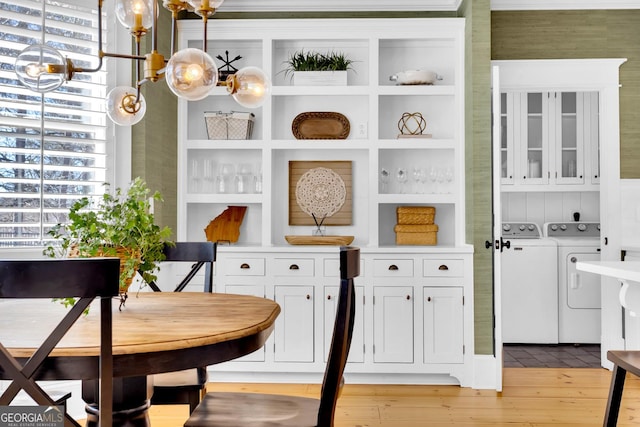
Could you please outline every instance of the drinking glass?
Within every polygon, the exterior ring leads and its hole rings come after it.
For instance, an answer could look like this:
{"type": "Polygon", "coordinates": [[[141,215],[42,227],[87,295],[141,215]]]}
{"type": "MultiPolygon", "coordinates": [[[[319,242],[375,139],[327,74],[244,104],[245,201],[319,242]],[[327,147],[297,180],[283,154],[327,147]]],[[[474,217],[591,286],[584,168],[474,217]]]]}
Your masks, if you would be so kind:
{"type": "Polygon", "coordinates": [[[241,163],[238,168],[237,179],[236,178],[237,192],[240,193],[249,193],[251,190],[251,185],[253,180],[252,167],[249,163],[241,163]]]}
{"type": "Polygon", "coordinates": [[[429,169],[428,177],[432,188],[431,193],[436,193],[436,182],[438,174],[438,173],[437,169],[433,166],[429,169]]]}
{"type": "Polygon", "coordinates": [[[189,162],[189,166],[188,173],[189,177],[188,186],[188,193],[197,193],[201,191],[201,181],[202,179],[200,169],[200,164],[199,159],[191,159],[189,162]]]}
{"type": "Polygon", "coordinates": [[[384,167],[382,167],[380,171],[380,176],[379,178],[381,186],[380,191],[383,195],[384,194],[388,193],[388,185],[390,177],[390,174],[388,170],[384,167]]]}
{"type": "Polygon", "coordinates": [[[217,181],[217,187],[218,193],[232,193],[236,191],[233,184],[235,173],[235,168],[233,164],[229,163],[223,163],[220,167],[220,169],[217,181]]]}
{"type": "Polygon", "coordinates": [[[444,172],[444,176],[445,180],[447,183],[448,191],[446,192],[451,193],[452,191],[451,184],[453,180],[454,176],[453,168],[448,166],[444,172]]]}
{"type": "Polygon", "coordinates": [[[404,195],[405,191],[405,185],[408,179],[408,175],[406,169],[402,167],[401,167],[397,169],[396,174],[396,178],[399,184],[399,193],[404,195]]]}
{"type": "Polygon", "coordinates": [[[420,185],[421,175],[423,172],[421,168],[419,167],[414,167],[412,170],[412,177],[414,181],[415,185],[415,189],[414,193],[418,194],[419,192],[420,194],[420,185]]]}

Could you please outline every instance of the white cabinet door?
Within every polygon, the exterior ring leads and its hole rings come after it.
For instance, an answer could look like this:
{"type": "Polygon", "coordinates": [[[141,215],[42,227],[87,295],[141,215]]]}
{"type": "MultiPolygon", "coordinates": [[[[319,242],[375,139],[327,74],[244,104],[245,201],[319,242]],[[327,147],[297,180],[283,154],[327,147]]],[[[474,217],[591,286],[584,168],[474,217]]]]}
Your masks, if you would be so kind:
{"type": "Polygon", "coordinates": [[[294,285],[288,286],[284,285],[274,286],[275,300],[281,307],[281,312],[276,321],[274,332],[274,361],[279,362],[314,362],[314,286],[294,285]]]}
{"type": "MultiPolygon", "coordinates": [[[[225,287],[225,293],[245,295],[250,295],[265,298],[265,287],[261,284],[252,285],[248,284],[227,284],[225,287]]],[[[259,349],[250,354],[237,359],[235,360],[240,361],[263,362],[265,359],[265,350],[269,344],[269,342],[259,349]]]]}
{"type": "Polygon", "coordinates": [[[424,349],[424,363],[462,363],[464,354],[463,311],[463,287],[423,287],[423,309],[424,349]]]}
{"type": "Polygon", "coordinates": [[[414,363],[414,331],[413,286],[375,286],[373,290],[374,294],[374,362],[378,363],[383,362],[414,363]]]}
{"type": "Polygon", "coordinates": [[[555,151],[554,178],[558,184],[584,184],[585,164],[584,160],[585,146],[585,123],[584,92],[555,92],[550,99],[551,108],[554,119],[554,127],[552,131],[552,139],[555,144],[555,151]]]}
{"type": "Polygon", "coordinates": [[[500,174],[501,178],[501,184],[509,185],[514,183],[514,160],[515,156],[514,149],[515,130],[514,123],[515,118],[519,116],[520,107],[519,98],[520,97],[511,92],[508,93],[501,93],[500,100],[500,125],[501,129],[500,154],[501,170],[500,174]]]}
{"type": "MultiPolygon", "coordinates": [[[[348,363],[360,363],[364,362],[364,286],[356,286],[355,290],[356,300],[354,327],[351,345],[348,358],[348,363]]],[[[339,286],[325,286],[324,291],[324,302],[323,306],[324,312],[323,320],[324,340],[324,361],[326,362],[329,354],[331,343],[338,300],[338,296],[339,286]]]]}

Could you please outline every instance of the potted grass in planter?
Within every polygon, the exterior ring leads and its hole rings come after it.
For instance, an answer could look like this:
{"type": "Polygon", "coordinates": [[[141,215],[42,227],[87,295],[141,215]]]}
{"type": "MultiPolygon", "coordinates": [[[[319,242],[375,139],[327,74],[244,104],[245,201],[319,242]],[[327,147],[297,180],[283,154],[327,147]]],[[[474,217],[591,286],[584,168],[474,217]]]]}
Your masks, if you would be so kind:
{"type": "Polygon", "coordinates": [[[335,85],[347,85],[347,70],[352,69],[351,64],[354,62],[342,53],[332,51],[327,53],[311,52],[307,52],[301,50],[293,53],[285,63],[286,65],[285,74],[291,76],[294,85],[300,86],[335,85]]]}

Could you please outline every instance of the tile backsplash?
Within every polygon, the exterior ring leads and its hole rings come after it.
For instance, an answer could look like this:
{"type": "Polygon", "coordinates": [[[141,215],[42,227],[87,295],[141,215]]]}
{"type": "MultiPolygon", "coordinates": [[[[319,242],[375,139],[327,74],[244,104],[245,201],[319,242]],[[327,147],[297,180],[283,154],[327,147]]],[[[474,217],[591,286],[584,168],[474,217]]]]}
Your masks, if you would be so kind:
{"type": "Polygon", "coordinates": [[[535,222],[541,227],[546,222],[573,221],[573,213],[580,212],[580,221],[600,221],[599,192],[510,192],[501,194],[502,216],[502,222],[535,222]]]}

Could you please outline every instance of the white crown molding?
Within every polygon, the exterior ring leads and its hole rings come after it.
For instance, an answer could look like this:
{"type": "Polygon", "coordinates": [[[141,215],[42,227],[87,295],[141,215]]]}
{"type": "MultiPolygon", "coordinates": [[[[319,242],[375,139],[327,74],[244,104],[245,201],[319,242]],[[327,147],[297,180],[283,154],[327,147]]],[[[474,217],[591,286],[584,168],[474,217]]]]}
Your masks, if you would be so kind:
{"type": "Polygon", "coordinates": [[[219,8],[219,12],[276,12],[280,11],[299,12],[313,12],[346,11],[354,12],[361,11],[457,11],[463,0],[343,0],[325,0],[321,1],[301,0],[227,0],[219,8]]]}
{"type": "Polygon", "coordinates": [[[576,10],[587,9],[591,10],[600,9],[640,9],[640,0],[491,0],[491,10],[496,11],[521,10],[576,10]]]}

